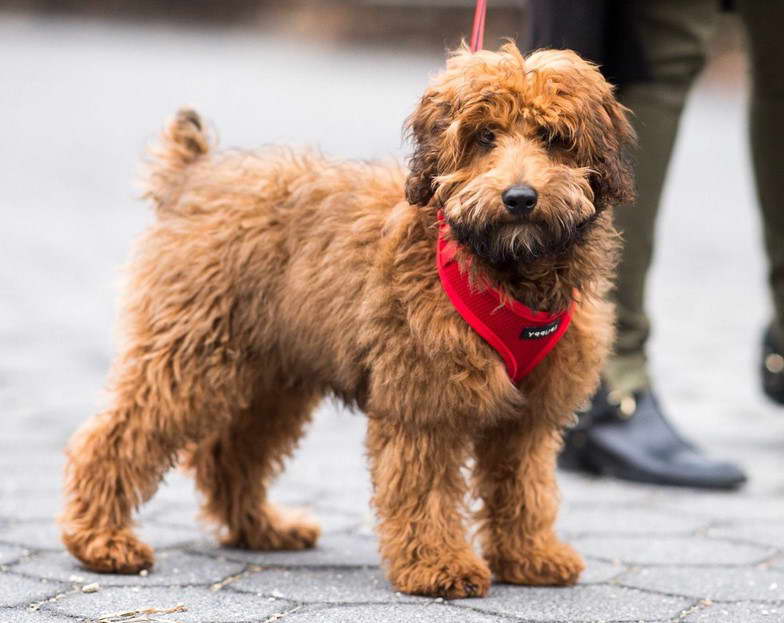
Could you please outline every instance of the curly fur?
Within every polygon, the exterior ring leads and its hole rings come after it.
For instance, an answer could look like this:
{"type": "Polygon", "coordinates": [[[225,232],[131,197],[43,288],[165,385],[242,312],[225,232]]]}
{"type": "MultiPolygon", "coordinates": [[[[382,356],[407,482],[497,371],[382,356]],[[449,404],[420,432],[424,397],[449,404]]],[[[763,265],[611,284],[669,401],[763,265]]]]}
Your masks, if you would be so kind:
{"type": "Polygon", "coordinates": [[[602,298],[609,286],[617,241],[608,208],[630,197],[630,176],[622,152],[632,137],[624,113],[596,68],[569,52],[540,51],[524,59],[510,43],[497,52],[457,50],[427,90],[407,126],[415,144],[409,173],[396,165],[332,161],[314,153],[274,149],[256,152],[214,152],[197,113],[182,110],[164,132],[148,177],[147,194],[157,208],[157,220],[140,240],[130,263],[123,307],[123,345],[112,369],[112,403],[73,437],[68,452],[63,538],[71,553],[96,571],[132,573],[153,565],[153,551],[134,536],[132,515],[183,453],[205,498],[204,515],[221,527],[225,544],[254,549],[312,548],[320,531],[311,520],[286,514],[267,501],[267,487],[295,446],[320,398],[331,393],[367,412],[367,441],[381,549],[392,583],[403,592],[452,598],[485,595],[491,579],[524,584],[575,583],[584,562],[553,533],[558,496],[553,472],[562,428],[595,386],[612,338],[612,309],[602,298]],[[517,386],[510,381],[500,357],[461,319],[443,292],[435,267],[437,211],[442,209],[462,247],[458,259],[477,282],[487,282],[531,306],[555,311],[576,300],[572,326],[546,360],[517,386]],[[541,199],[529,219],[515,220],[503,209],[500,192],[516,182],[535,186],[541,199]],[[468,493],[481,497],[480,523],[481,557],[465,541],[465,500],[468,493]],[[474,470],[469,484],[460,470],[471,459],[474,470]]]}

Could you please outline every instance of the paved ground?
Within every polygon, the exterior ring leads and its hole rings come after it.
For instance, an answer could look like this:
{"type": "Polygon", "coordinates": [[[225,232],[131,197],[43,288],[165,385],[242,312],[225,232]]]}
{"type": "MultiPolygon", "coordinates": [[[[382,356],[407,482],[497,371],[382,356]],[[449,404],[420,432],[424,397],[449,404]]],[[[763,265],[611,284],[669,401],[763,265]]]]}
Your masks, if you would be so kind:
{"type": "Polygon", "coordinates": [[[462,622],[684,621],[690,623],[782,623],[784,615],[784,414],[761,400],[753,367],[759,330],[768,314],[756,216],[743,136],[742,63],[734,56],[723,60],[731,79],[704,81],[689,112],[666,202],[652,303],[658,318],[655,367],[659,384],[678,423],[711,451],[742,461],[753,479],[743,493],[726,495],[660,489],[563,475],[561,530],[590,561],[581,584],[573,589],[536,589],[494,585],[489,599],[452,602],[396,595],[379,572],[362,450],[364,419],[326,404],[273,496],[282,502],[310,507],[322,520],[325,534],[318,549],[305,553],[261,554],[219,549],[194,520],[197,504],[190,481],[174,473],[142,515],[142,534],[159,552],[159,565],[146,577],[97,576],[82,569],[60,547],[53,518],[58,509],[63,444],[77,425],[96,410],[112,347],[112,325],[118,266],[150,215],[135,199],[131,179],[141,149],[169,113],[182,103],[194,103],[220,128],[223,144],[249,146],[269,141],[318,142],[330,153],[368,158],[400,151],[399,126],[440,57],[414,49],[329,47],[273,39],[254,32],[183,30],[59,22],[0,14],[0,216],[0,542],[0,623],[88,621],[249,622],[462,622]],[[110,618],[110,614],[152,608],[167,610],[182,604],[177,612],[110,618]]]}

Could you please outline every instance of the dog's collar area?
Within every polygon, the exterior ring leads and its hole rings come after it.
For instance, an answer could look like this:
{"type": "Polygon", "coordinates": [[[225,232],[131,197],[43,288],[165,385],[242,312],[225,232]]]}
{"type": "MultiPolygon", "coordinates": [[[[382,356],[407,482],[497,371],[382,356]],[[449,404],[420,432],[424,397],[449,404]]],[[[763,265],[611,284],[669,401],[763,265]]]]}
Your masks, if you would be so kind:
{"type": "Polygon", "coordinates": [[[569,327],[573,311],[573,303],[564,311],[553,314],[534,310],[518,301],[506,301],[499,290],[489,287],[479,290],[472,287],[466,272],[461,270],[455,256],[455,242],[445,239],[448,226],[439,210],[439,234],[437,244],[436,263],[442,286],[456,310],[471,327],[492,347],[497,351],[505,363],[509,376],[514,383],[518,383],[538,365],[556,345],[569,327]]]}

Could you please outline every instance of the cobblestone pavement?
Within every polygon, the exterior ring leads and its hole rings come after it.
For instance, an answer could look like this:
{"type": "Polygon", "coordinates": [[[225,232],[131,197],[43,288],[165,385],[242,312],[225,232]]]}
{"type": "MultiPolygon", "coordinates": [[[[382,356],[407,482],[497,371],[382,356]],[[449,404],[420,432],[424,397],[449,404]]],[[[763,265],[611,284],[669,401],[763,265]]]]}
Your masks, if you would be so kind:
{"type": "Polygon", "coordinates": [[[758,392],[754,366],[759,331],[768,314],[758,228],[743,131],[742,62],[732,55],[720,63],[731,77],[719,79],[716,64],[690,107],[667,196],[652,301],[657,319],[654,366],[661,390],[679,425],[711,451],[743,462],[753,479],[742,493],[724,494],[662,489],[562,474],[561,532],[585,555],[590,565],[577,588],[559,589],[494,586],[488,599],[450,602],[395,594],[379,571],[362,447],[364,419],[326,403],[318,413],[311,432],[271,496],[289,505],[309,507],[322,521],[324,535],[318,548],[305,553],[252,553],[219,548],[194,519],[198,505],[189,479],[174,472],[141,515],[141,533],[160,553],[156,568],[147,576],[92,575],[62,551],[53,518],[59,507],[62,449],[69,434],[100,405],[103,380],[110,359],[117,272],[131,241],[151,216],[135,199],[130,180],[143,146],[178,105],[192,102],[219,126],[223,144],[249,146],[271,141],[305,142],[317,139],[327,152],[364,158],[400,152],[399,127],[440,56],[392,47],[348,48],[279,40],[248,31],[192,30],[55,21],[0,14],[0,189],[0,418],[0,623],[118,620],[108,614],[152,608],[181,611],[137,616],[133,621],[344,623],[430,621],[448,623],[620,621],[681,621],[691,623],[782,623],[784,615],[784,413],[765,403],[758,392]]]}

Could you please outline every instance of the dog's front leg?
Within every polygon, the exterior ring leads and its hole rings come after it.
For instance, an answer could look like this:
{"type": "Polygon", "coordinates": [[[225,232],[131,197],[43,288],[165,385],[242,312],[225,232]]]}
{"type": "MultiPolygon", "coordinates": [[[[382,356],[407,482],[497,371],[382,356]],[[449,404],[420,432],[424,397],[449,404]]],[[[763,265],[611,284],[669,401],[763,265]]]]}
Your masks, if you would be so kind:
{"type": "Polygon", "coordinates": [[[380,549],[392,583],[401,591],[413,594],[451,598],[483,596],[491,585],[489,568],[473,551],[464,538],[463,511],[466,486],[460,469],[466,455],[467,439],[448,427],[432,428],[405,426],[398,422],[370,416],[367,442],[374,488],[374,500],[379,520],[380,549]]]}
{"type": "Polygon", "coordinates": [[[484,503],[478,517],[481,523],[480,532],[484,555],[498,580],[517,584],[540,585],[563,585],[574,584],[584,567],[581,557],[568,545],[557,539],[554,529],[559,500],[555,477],[556,457],[561,443],[560,432],[545,423],[528,420],[512,422],[483,431],[475,443],[476,461],[474,476],[477,494],[484,503]]]}

